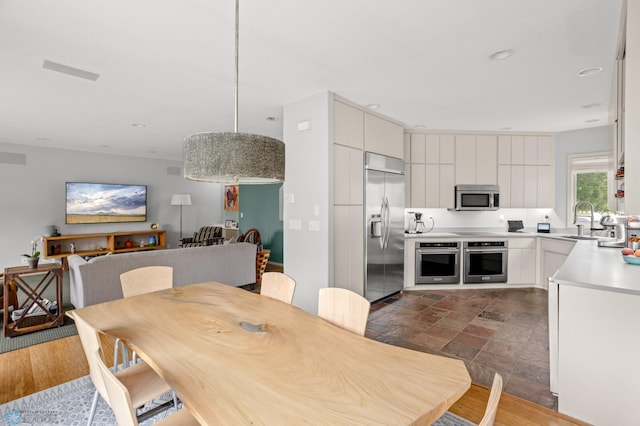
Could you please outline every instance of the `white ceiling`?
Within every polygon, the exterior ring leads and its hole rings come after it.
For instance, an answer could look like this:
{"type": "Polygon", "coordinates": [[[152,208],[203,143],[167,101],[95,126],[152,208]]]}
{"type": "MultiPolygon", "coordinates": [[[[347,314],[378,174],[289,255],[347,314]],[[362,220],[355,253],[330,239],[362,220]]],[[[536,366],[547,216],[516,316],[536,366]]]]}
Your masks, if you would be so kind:
{"type": "MultiPolygon", "coordinates": [[[[607,125],[622,0],[242,0],[240,6],[240,97],[239,130],[282,138],[282,121],[266,121],[269,116],[281,117],[283,105],[325,89],[362,105],[381,104],[379,112],[404,123],[407,128],[425,124],[427,128],[464,130],[563,131],[607,125]],[[490,53],[507,49],[516,50],[511,59],[490,62],[490,53]],[[577,77],[579,69],[601,66],[605,71],[588,77],[577,77]]],[[[35,145],[177,160],[181,160],[183,137],[201,131],[233,131],[234,102],[233,98],[234,0],[0,0],[0,143],[35,145]],[[99,74],[95,82],[41,68],[45,59],[99,74]]]]}

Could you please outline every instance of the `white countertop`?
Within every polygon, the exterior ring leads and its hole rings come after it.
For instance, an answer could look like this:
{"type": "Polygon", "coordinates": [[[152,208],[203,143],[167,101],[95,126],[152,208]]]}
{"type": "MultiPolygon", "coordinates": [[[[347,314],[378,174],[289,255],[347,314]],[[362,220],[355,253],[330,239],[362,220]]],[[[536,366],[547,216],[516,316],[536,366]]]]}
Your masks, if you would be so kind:
{"type": "Polygon", "coordinates": [[[624,262],[619,248],[612,248],[598,247],[596,241],[579,241],[567,258],[565,262],[555,276],[559,284],[636,294],[640,295],[640,265],[634,265],[624,262]]]}

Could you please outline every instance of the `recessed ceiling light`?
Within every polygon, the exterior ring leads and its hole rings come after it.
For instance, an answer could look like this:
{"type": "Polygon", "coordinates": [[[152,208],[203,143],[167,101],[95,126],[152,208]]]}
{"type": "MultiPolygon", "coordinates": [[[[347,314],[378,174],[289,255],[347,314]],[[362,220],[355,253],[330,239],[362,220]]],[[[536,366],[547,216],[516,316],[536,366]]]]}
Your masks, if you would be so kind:
{"type": "Polygon", "coordinates": [[[415,125],[414,128],[417,129],[426,129],[427,127],[427,125],[421,124],[419,125],[415,125]]]}
{"type": "Polygon", "coordinates": [[[374,110],[382,108],[380,104],[375,104],[376,103],[372,104],[368,104],[367,107],[368,108],[374,110]]]}
{"type": "Polygon", "coordinates": [[[133,127],[140,128],[145,128],[146,126],[145,124],[139,123],[135,123],[130,125],[133,127]]]}
{"type": "Polygon", "coordinates": [[[152,154],[156,154],[158,152],[155,150],[149,150],[148,153],[152,154]]]}
{"type": "Polygon", "coordinates": [[[599,103],[593,103],[591,104],[587,104],[582,106],[582,108],[587,109],[595,108],[600,106],[603,104],[599,103]]]}
{"type": "Polygon", "coordinates": [[[110,148],[110,146],[105,144],[100,144],[102,145],[98,145],[98,148],[102,149],[106,149],[110,148]]]}
{"type": "Polygon", "coordinates": [[[46,142],[51,141],[51,139],[47,137],[37,137],[36,139],[37,141],[46,142]]]}
{"type": "Polygon", "coordinates": [[[590,119],[588,120],[584,121],[587,123],[593,123],[601,121],[598,119],[590,119]]]}
{"type": "Polygon", "coordinates": [[[515,52],[511,49],[506,49],[508,50],[503,50],[495,52],[489,56],[489,59],[493,61],[498,61],[506,59],[512,56],[515,52]]]}
{"type": "Polygon", "coordinates": [[[503,127],[498,130],[506,131],[511,130],[512,130],[512,127],[503,127]]]}
{"type": "Polygon", "coordinates": [[[578,72],[578,76],[583,77],[589,76],[600,72],[605,68],[598,66],[596,67],[592,67],[583,69],[578,72]]]}
{"type": "Polygon", "coordinates": [[[273,116],[269,116],[265,118],[268,121],[278,121],[281,119],[278,117],[273,116]]]}

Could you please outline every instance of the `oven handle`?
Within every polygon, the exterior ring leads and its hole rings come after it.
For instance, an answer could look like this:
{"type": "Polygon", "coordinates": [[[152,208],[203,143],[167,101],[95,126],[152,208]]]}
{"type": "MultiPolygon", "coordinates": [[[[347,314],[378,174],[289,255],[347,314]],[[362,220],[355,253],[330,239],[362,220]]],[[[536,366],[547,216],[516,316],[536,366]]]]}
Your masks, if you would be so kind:
{"type": "Polygon", "coordinates": [[[468,249],[470,248],[465,248],[464,251],[466,253],[504,253],[508,252],[508,248],[474,248],[468,249]]]}
{"type": "Polygon", "coordinates": [[[423,248],[419,248],[421,249],[416,249],[416,254],[453,254],[451,253],[458,254],[460,251],[460,249],[454,248],[441,248],[435,249],[423,248]]]}

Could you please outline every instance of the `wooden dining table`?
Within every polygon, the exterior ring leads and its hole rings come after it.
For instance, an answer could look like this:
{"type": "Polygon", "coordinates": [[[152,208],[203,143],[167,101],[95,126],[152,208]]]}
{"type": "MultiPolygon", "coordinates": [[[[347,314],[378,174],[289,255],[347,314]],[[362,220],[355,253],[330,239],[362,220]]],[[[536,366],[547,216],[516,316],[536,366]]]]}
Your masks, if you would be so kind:
{"type": "Polygon", "coordinates": [[[429,425],[441,415],[470,388],[471,380],[463,361],[394,346],[351,333],[305,311],[277,300],[224,284],[210,282],[183,286],[90,306],[68,312],[71,317],[80,316],[101,332],[121,339],[165,379],[200,423],[209,425],[308,424],[337,425],[344,424],[429,425]]]}

